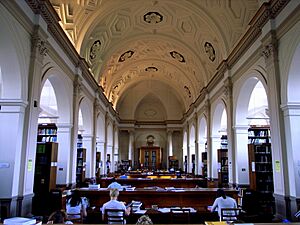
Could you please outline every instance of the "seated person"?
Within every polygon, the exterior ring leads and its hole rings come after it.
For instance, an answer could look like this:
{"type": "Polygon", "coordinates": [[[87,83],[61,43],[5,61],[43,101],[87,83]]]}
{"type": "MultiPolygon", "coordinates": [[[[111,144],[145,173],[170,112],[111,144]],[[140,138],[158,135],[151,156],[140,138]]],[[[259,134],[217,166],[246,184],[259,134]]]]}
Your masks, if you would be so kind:
{"type": "Polygon", "coordinates": [[[115,188],[110,190],[110,198],[111,200],[103,204],[101,211],[102,213],[102,219],[104,222],[104,217],[105,209],[121,209],[125,210],[125,215],[129,215],[131,210],[131,207],[126,207],[124,203],[125,202],[118,201],[117,199],[119,195],[119,190],[115,188]]]}
{"type": "Polygon", "coordinates": [[[214,202],[212,207],[211,208],[211,212],[213,212],[217,209],[218,210],[218,214],[221,219],[221,209],[224,208],[237,208],[237,205],[236,200],[228,196],[226,196],[225,191],[222,189],[218,189],[217,192],[217,197],[214,202]]]}
{"type": "Polygon", "coordinates": [[[117,181],[116,183],[116,180],[113,176],[112,181],[112,183],[108,185],[108,187],[106,188],[111,189],[116,189],[114,188],[118,189],[122,189],[121,183],[120,185],[117,181]]]}
{"type": "Polygon", "coordinates": [[[79,194],[79,192],[78,190],[74,190],[72,193],[71,197],[67,200],[66,207],[66,212],[68,216],[69,219],[75,219],[80,218],[80,215],[73,215],[72,217],[72,214],[77,214],[81,213],[82,216],[85,217],[87,216],[86,207],[86,206],[83,201],[79,194]]]}
{"type": "Polygon", "coordinates": [[[119,178],[126,179],[128,178],[126,174],[122,174],[119,178]]]}
{"type": "Polygon", "coordinates": [[[67,215],[64,211],[58,210],[54,212],[49,216],[47,224],[74,224],[70,221],[67,221],[67,215]]]}

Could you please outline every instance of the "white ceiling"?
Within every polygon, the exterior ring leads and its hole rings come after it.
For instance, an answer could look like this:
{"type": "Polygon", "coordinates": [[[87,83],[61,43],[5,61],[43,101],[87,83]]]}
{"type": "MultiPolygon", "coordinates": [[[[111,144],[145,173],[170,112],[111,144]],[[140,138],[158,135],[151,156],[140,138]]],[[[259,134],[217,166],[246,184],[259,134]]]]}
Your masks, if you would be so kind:
{"type": "Polygon", "coordinates": [[[104,88],[106,96],[120,113],[122,119],[136,119],[144,113],[138,110],[146,110],[144,106],[140,108],[144,99],[135,96],[138,90],[138,95],[145,97],[145,102],[153,101],[153,109],[149,109],[159,114],[157,118],[172,119],[180,119],[199,95],[201,89],[205,87],[214,74],[221,61],[227,57],[237,42],[247,30],[249,22],[259,7],[259,0],[75,0],[51,0],[52,4],[60,17],[62,26],[78,51],[86,60],[89,64],[96,80],[104,88]],[[123,107],[126,101],[126,106],[132,108],[130,112],[123,107]],[[173,110],[177,110],[176,114],[169,113],[173,110]]]}

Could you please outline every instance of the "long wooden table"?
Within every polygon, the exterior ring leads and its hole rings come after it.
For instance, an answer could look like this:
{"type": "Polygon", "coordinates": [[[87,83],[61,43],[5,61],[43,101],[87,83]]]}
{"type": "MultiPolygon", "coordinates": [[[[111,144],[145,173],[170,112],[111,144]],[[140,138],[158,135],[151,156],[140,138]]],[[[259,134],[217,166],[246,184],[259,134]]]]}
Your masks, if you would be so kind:
{"type": "MultiPolygon", "coordinates": [[[[120,191],[119,200],[124,201],[128,203],[133,200],[142,202],[144,208],[151,208],[152,205],[158,205],[159,208],[166,207],[171,207],[175,206],[184,207],[192,207],[199,211],[206,211],[206,207],[213,204],[216,194],[217,188],[186,188],[181,191],[167,191],[163,189],[152,190],[148,190],[143,188],[137,188],[133,191],[120,191]]],[[[90,206],[101,207],[105,202],[110,201],[109,192],[106,188],[102,188],[98,190],[91,190],[87,188],[80,188],[79,191],[80,195],[88,198],[90,202],[90,206]]],[[[232,197],[237,200],[238,195],[238,191],[234,189],[224,189],[227,195],[232,197]]]]}
{"type": "MultiPolygon", "coordinates": [[[[174,178],[170,179],[166,178],[167,179],[161,178],[117,178],[116,181],[122,185],[130,185],[137,188],[149,187],[158,186],[163,188],[167,187],[184,188],[193,188],[197,186],[202,187],[207,187],[207,180],[203,178],[174,178]]],[[[106,187],[110,184],[112,179],[110,178],[102,178],[97,181],[97,183],[99,183],[101,187],[106,187]]]]}

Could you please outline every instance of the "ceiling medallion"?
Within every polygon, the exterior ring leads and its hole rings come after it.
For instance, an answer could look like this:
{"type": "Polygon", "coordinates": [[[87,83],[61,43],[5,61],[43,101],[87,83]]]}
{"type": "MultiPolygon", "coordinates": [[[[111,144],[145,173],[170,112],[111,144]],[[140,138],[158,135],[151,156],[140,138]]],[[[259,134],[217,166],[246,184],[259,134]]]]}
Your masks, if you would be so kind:
{"type": "Polygon", "coordinates": [[[151,24],[156,24],[162,22],[163,18],[163,16],[157,12],[148,12],[148,13],[144,15],[144,21],[151,24]]]}
{"type": "Polygon", "coordinates": [[[131,58],[134,53],[134,51],[130,50],[128,51],[123,53],[120,57],[118,61],[119,62],[123,62],[127,59],[131,58]]]}
{"type": "Polygon", "coordinates": [[[205,51],[207,54],[209,58],[212,62],[215,60],[215,51],[211,43],[207,42],[205,42],[204,47],[205,51]]]}
{"type": "Polygon", "coordinates": [[[175,51],[172,51],[171,53],[170,51],[170,55],[173,56],[171,57],[177,60],[182,63],[186,62],[185,61],[185,60],[182,54],[179,53],[175,51]]]}
{"type": "Polygon", "coordinates": [[[91,60],[96,58],[98,52],[99,52],[101,45],[101,44],[100,40],[96,40],[93,44],[90,49],[90,52],[89,56],[91,60]]]}
{"type": "Polygon", "coordinates": [[[145,68],[145,71],[148,72],[157,72],[158,70],[159,69],[153,66],[145,68]]]}
{"type": "Polygon", "coordinates": [[[184,88],[186,92],[186,94],[187,94],[190,99],[191,97],[191,93],[188,87],[186,86],[184,86],[184,88]]]}

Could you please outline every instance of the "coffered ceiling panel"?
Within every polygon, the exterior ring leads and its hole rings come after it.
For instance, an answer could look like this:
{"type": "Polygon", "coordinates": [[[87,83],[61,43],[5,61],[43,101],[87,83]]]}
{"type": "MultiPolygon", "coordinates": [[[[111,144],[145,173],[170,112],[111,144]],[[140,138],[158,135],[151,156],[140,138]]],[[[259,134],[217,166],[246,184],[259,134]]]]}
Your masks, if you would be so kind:
{"type": "MultiPolygon", "coordinates": [[[[206,86],[211,79],[221,61],[225,59],[246,30],[249,22],[257,10],[259,5],[258,0],[86,0],[68,1],[50,0],[61,19],[61,25],[78,51],[86,60],[89,64],[96,80],[103,88],[108,99],[116,109],[121,98],[124,103],[124,96],[130,96],[131,87],[142,82],[159,82],[168,86],[172,91],[177,102],[183,102],[183,113],[188,110],[190,104],[196,100],[202,88],[206,86]]],[[[167,102],[160,102],[166,107],[167,102]]],[[[156,98],[148,98],[147,102],[156,98]]],[[[165,85],[157,85],[163,88],[165,85]]],[[[146,93],[151,91],[145,90],[146,93]]]]}

